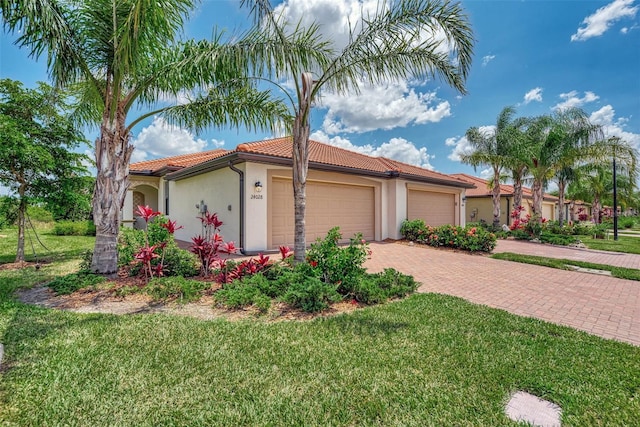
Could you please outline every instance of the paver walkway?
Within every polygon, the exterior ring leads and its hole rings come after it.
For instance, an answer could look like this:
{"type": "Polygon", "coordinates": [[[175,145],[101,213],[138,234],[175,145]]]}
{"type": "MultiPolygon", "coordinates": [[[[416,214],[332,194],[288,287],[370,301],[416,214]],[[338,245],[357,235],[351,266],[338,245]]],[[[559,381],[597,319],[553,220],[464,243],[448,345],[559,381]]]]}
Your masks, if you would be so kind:
{"type": "MultiPolygon", "coordinates": [[[[640,346],[640,282],[584,273],[556,269],[492,259],[485,256],[436,249],[419,245],[413,246],[400,243],[371,243],[372,256],[365,266],[373,271],[380,271],[386,267],[392,267],[406,274],[412,274],[420,283],[419,292],[433,292],[457,296],[472,302],[506,310],[514,314],[536,318],[576,328],[601,337],[614,339],[640,346]]],[[[548,257],[554,247],[538,245],[548,257]]],[[[614,256],[595,251],[601,264],[605,256],[614,256]]],[[[523,252],[508,248],[512,252],[523,252]]]]}
{"type": "Polygon", "coordinates": [[[555,258],[567,259],[628,268],[640,269],[640,255],[588,249],[549,245],[519,240],[498,240],[494,253],[507,252],[555,258]]]}

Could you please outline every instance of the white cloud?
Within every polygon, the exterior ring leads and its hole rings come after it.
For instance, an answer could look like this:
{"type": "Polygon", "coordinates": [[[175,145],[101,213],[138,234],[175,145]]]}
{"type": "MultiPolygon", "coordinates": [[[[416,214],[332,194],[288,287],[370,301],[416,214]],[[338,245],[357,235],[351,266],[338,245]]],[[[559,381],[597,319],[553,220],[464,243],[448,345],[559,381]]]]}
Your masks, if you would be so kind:
{"type": "Polygon", "coordinates": [[[362,86],[360,95],[339,95],[331,93],[324,94],[321,100],[322,106],[328,109],[323,124],[323,130],[329,134],[335,134],[341,132],[364,132],[379,129],[392,129],[398,127],[404,127],[410,124],[423,124],[431,122],[438,122],[451,115],[450,105],[448,101],[443,101],[438,99],[435,92],[427,93],[418,93],[405,82],[399,82],[376,86],[362,86]]]}
{"type": "Polygon", "coordinates": [[[600,98],[595,93],[588,91],[584,92],[584,96],[581,98],[576,90],[569,92],[560,94],[559,97],[564,100],[551,108],[557,110],[562,110],[575,107],[576,108],[582,107],[584,104],[596,101],[600,98]]]}
{"type": "Polygon", "coordinates": [[[525,104],[527,104],[533,101],[542,102],[542,93],[543,89],[539,87],[537,87],[527,92],[524,96],[524,100],[525,104]]]}
{"type": "MultiPolygon", "coordinates": [[[[435,93],[421,94],[417,87],[427,82],[410,82],[402,80],[378,85],[374,87],[359,82],[360,95],[352,93],[339,95],[324,91],[316,102],[328,110],[322,129],[329,134],[336,134],[340,132],[364,132],[379,129],[390,129],[406,126],[413,123],[420,124],[439,121],[451,114],[449,102],[436,99],[435,93]]],[[[282,13],[286,21],[292,26],[300,23],[304,28],[314,23],[318,25],[322,37],[333,42],[332,46],[337,54],[350,42],[350,30],[355,36],[361,31],[362,17],[370,19],[378,13],[387,9],[389,4],[376,0],[287,0],[275,8],[275,14],[282,13]]],[[[433,39],[442,41],[436,50],[443,53],[451,53],[452,46],[449,45],[442,29],[424,30],[419,34],[420,40],[433,39]]]]}
{"type": "Polygon", "coordinates": [[[132,142],[135,147],[132,157],[132,162],[142,161],[154,158],[172,156],[197,152],[202,151],[207,147],[207,143],[204,139],[195,138],[192,133],[179,127],[170,125],[166,120],[161,117],[156,116],[153,120],[152,124],[142,129],[132,142]]]}
{"type": "Polygon", "coordinates": [[[625,118],[621,118],[615,119],[615,111],[611,105],[607,105],[590,114],[589,120],[594,124],[597,124],[602,126],[605,136],[610,137],[615,136],[629,143],[639,150],[640,148],[640,134],[627,131],[624,129],[625,123],[629,120],[625,118]]]}
{"type": "Polygon", "coordinates": [[[495,59],[496,56],[494,55],[487,55],[482,58],[482,64],[483,68],[485,66],[494,59],[495,59]]]}
{"type": "Polygon", "coordinates": [[[598,9],[595,13],[587,17],[582,21],[583,27],[578,28],[577,32],[571,36],[571,41],[583,41],[593,37],[598,37],[605,33],[613,23],[623,18],[633,18],[638,10],[638,6],[632,6],[635,0],[616,0],[611,3],[598,9]]]}
{"type": "Polygon", "coordinates": [[[377,147],[370,144],[359,146],[352,143],[348,139],[338,136],[330,137],[322,131],[317,131],[310,135],[311,139],[322,142],[352,151],[376,157],[385,157],[432,170],[434,169],[429,160],[435,156],[428,154],[426,147],[417,147],[414,143],[403,138],[393,138],[377,147]]]}
{"type": "MultiPolygon", "coordinates": [[[[461,155],[465,154],[469,154],[474,151],[472,145],[465,136],[457,136],[445,139],[445,145],[448,146],[454,147],[451,153],[446,157],[453,161],[461,161],[461,155]]],[[[488,126],[479,126],[479,131],[485,134],[491,134],[495,132],[495,125],[490,125],[488,126]]]]}

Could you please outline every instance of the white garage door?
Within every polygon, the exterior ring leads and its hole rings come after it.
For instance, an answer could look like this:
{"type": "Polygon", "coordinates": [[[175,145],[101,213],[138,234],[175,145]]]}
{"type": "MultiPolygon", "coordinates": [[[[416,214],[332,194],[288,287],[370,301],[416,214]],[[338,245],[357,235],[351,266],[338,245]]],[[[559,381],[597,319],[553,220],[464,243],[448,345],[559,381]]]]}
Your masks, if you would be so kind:
{"type": "Polygon", "coordinates": [[[426,224],[434,227],[449,224],[455,225],[455,195],[450,193],[428,192],[429,191],[408,190],[408,220],[420,219],[424,220],[426,224]]]}
{"type": "MultiPolygon", "coordinates": [[[[317,238],[324,238],[329,229],[339,225],[344,241],[347,241],[358,232],[363,234],[364,239],[372,241],[375,237],[375,217],[374,204],[375,196],[373,187],[307,181],[306,191],[307,195],[306,224],[306,240],[307,244],[313,243],[317,238]]],[[[285,179],[273,179],[271,186],[271,247],[276,248],[281,245],[294,246],[294,210],[292,181],[285,179]]]]}
{"type": "Polygon", "coordinates": [[[542,217],[550,221],[555,219],[554,210],[555,212],[555,207],[553,204],[543,203],[542,206],[542,217]]]}

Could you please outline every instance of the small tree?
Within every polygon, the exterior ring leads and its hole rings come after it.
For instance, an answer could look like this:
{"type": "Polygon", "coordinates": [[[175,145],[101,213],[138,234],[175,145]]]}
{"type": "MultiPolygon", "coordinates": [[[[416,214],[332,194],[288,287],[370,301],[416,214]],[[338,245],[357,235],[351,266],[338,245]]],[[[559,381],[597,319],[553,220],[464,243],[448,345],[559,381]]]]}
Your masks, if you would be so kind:
{"type": "Polygon", "coordinates": [[[20,82],[4,79],[0,83],[0,182],[17,195],[19,205],[18,210],[18,241],[16,262],[24,262],[24,245],[27,207],[31,199],[44,198],[56,188],[65,185],[65,181],[88,174],[82,163],[86,156],[68,150],[78,147],[84,139],[81,133],[74,128],[65,114],[67,107],[64,94],[44,83],[39,83],[38,89],[25,89],[20,82]]]}

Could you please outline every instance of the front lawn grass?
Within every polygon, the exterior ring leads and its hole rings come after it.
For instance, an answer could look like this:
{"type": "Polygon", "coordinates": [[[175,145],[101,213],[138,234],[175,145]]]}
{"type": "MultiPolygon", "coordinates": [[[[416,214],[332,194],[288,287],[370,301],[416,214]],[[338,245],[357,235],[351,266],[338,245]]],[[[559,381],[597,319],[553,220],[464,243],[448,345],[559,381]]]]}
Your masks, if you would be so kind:
{"type": "Polygon", "coordinates": [[[491,258],[503,260],[543,266],[566,270],[571,270],[570,266],[574,266],[591,269],[610,271],[612,276],[624,279],[640,281],[640,270],[586,262],[566,259],[549,258],[545,257],[504,252],[491,255],[491,258]]]}
{"type": "MultiPolygon", "coordinates": [[[[51,229],[37,229],[37,235],[30,229],[25,235],[25,260],[28,262],[45,262],[58,261],[68,259],[77,258],[84,252],[93,248],[95,241],[95,237],[89,236],[58,236],[52,233],[51,229]]],[[[18,237],[17,228],[0,229],[0,263],[11,263],[15,261],[18,237]]]]}
{"type": "Polygon", "coordinates": [[[590,249],[621,252],[636,254],[640,254],[640,237],[623,236],[619,235],[619,239],[617,241],[613,240],[613,234],[610,234],[608,239],[594,239],[593,236],[578,236],[579,238],[586,247],[590,249]]]}
{"type": "Polygon", "coordinates": [[[4,300],[0,307],[0,340],[6,347],[0,380],[0,423],[14,425],[89,425],[93,426],[150,425],[283,425],[325,426],[330,425],[517,425],[504,416],[504,405],[511,392],[522,389],[559,404],[563,409],[563,425],[633,425],[640,417],[640,348],[528,318],[523,318],[448,296],[426,294],[345,315],[305,322],[207,321],[164,315],[85,315],[42,309],[4,300]]]}
{"type": "Polygon", "coordinates": [[[256,426],[396,425],[413,426],[455,426],[518,425],[504,416],[504,405],[511,392],[525,390],[561,405],[564,426],[603,425],[634,425],[640,417],[640,348],[529,318],[524,318],[452,297],[437,294],[415,295],[404,300],[315,321],[206,321],[162,314],[125,316],[69,313],[30,306],[14,301],[13,291],[78,270],[78,260],[71,255],[81,248],[72,245],[51,263],[19,270],[0,270],[0,343],[4,344],[4,358],[0,367],[0,425],[153,426],[157,425],[256,426]]]}

